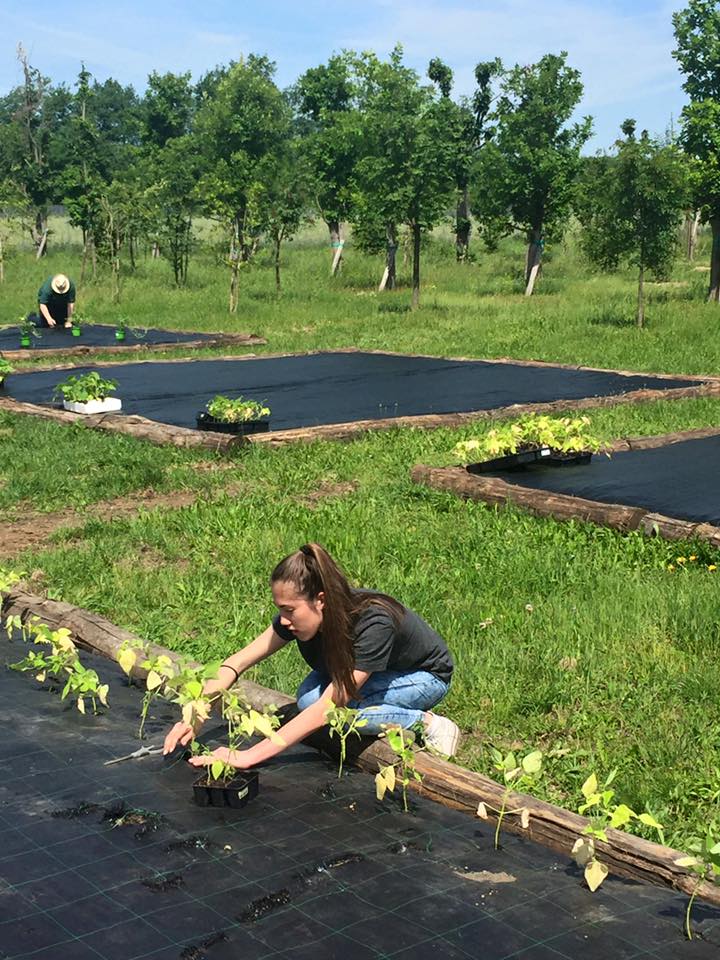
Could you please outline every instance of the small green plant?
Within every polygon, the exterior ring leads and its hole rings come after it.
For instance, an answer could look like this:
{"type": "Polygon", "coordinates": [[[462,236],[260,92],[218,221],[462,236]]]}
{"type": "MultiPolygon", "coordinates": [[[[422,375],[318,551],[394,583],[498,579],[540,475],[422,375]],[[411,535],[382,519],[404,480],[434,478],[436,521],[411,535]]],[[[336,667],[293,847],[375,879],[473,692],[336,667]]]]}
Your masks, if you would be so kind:
{"type": "Polygon", "coordinates": [[[122,315],[117,318],[116,324],[116,328],[120,333],[124,334],[130,326],[130,319],[126,316],[122,315]]]}
{"type": "Polygon", "coordinates": [[[70,631],[64,627],[54,630],[36,619],[26,626],[27,632],[32,636],[34,644],[49,648],[39,652],[31,649],[22,661],[11,665],[11,669],[33,673],[38,682],[54,681],[58,684],[63,684],[61,699],[71,696],[75,698],[77,709],[84,714],[86,709],[86,698],[90,698],[93,714],[97,714],[97,701],[107,707],[108,684],[101,684],[97,672],[84,666],[80,661],[75,645],[71,639],[70,631]]]}
{"type": "Polygon", "coordinates": [[[506,808],[512,792],[527,792],[536,784],[542,773],[543,754],[538,749],[530,752],[518,762],[515,754],[511,751],[504,755],[497,749],[491,747],[491,755],[494,768],[503,776],[505,788],[502,796],[500,808],[494,808],[484,802],[479,803],[477,815],[483,819],[488,819],[488,810],[497,814],[497,821],[494,839],[495,850],[499,849],[499,839],[502,823],[505,816],[519,814],[522,827],[528,829],[530,817],[529,809],[524,806],[510,810],[506,808]]]}
{"type": "Polygon", "coordinates": [[[685,930],[688,940],[693,940],[692,930],[690,921],[693,904],[701,886],[705,882],[720,882],[720,824],[714,821],[709,824],[703,837],[697,837],[690,840],[687,846],[690,854],[674,860],[675,864],[685,868],[696,877],[697,881],[688,902],[685,918],[685,930]]]}
{"type": "Polygon", "coordinates": [[[2,383],[6,376],[12,372],[13,368],[9,361],[7,361],[4,357],[0,356],[0,384],[2,383]]]}
{"type": "Polygon", "coordinates": [[[39,338],[41,335],[36,326],[32,316],[23,314],[18,318],[17,323],[21,337],[23,338],[34,337],[39,338]]]}
{"type": "Polygon", "coordinates": [[[393,792],[398,781],[402,788],[403,810],[408,813],[407,788],[411,780],[422,781],[422,775],[415,769],[415,754],[412,748],[412,739],[408,737],[408,731],[398,727],[393,727],[385,730],[383,734],[392,750],[396,753],[397,759],[394,763],[380,769],[375,778],[376,782],[376,795],[378,800],[382,800],[387,790],[393,792]]]}
{"type": "Polygon", "coordinates": [[[554,418],[544,415],[531,414],[520,419],[489,430],[483,439],[473,439],[459,442],[454,448],[454,455],[463,462],[470,460],[478,462],[524,451],[546,447],[561,453],[588,452],[597,453],[600,448],[600,440],[586,430],[590,422],[589,418],[584,416],[575,418],[554,418]]]}
{"type": "Polygon", "coordinates": [[[9,591],[11,587],[22,579],[22,574],[18,571],[6,568],[0,566],[0,594],[9,591]]]}
{"type": "Polygon", "coordinates": [[[72,327],[80,330],[84,327],[91,325],[92,321],[87,317],[79,313],[74,312],[71,319],[72,327]]]}
{"type": "Polygon", "coordinates": [[[230,423],[243,422],[260,419],[270,414],[270,408],[259,402],[241,397],[233,399],[221,395],[217,395],[205,405],[209,415],[218,420],[230,423]]]}
{"type": "Polygon", "coordinates": [[[70,376],[56,387],[53,395],[54,399],[60,396],[68,402],[81,403],[86,403],[97,400],[103,400],[116,390],[118,383],[114,380],[105,380],[95,370],[79,376],[70,376]]]}
{"type": "Polygon", "coordinates": [[[358,710],[350,707],[340,707],[331,702],[331,706],[326,712],[325,716],[329,729],[330,738],[337,736],[340,742],[340,751],[338,779],[342,777],[343,765],[346,758],[347,739],[353,734],[359,738],[363,735],[359,731],[369,723],[366,718],[361,717],[358,710]]]}
{"type": "Polygon", "coordinates": [[[663,826],[648,812],[637,814],[625,804],[613,804],[615,790],[609,789],[618,771],[613,769],[601,787],[594,772],[582,784],[581,791],[585,801],[577,810],[582,816],[589,811],[590,822],[572,848],[572,854],[577,864],[584,869],[584,876],[590,890],[594,893],[603,882],[609,872],[607,866],[598,860],[596,853],[596,841],[609,842],[606,830],[627,828],[634,819],[657,831],[660,842],[664,844],[663,826]]]}
{"type": "MultiPolygon", "coordinates": [[[[286,742],[275,732],[280,722],[274,711],[275,707],[270,707],[261,712],[249,705],[242,697],[232,690],[226,690],[221,692],[222,714],[227,724],[228,742],[228,749],[230,753],[237,751],[243,742],[258,734],[284,746],[286,742]]],[[[237,774],[237,770],[231,762],[215,759],[207,768],[207,782],[224,784],[232,780],[237,774]]],[[[211,755],[214,748],[192,741],[191,750],[194,755],[211,755]]]]}

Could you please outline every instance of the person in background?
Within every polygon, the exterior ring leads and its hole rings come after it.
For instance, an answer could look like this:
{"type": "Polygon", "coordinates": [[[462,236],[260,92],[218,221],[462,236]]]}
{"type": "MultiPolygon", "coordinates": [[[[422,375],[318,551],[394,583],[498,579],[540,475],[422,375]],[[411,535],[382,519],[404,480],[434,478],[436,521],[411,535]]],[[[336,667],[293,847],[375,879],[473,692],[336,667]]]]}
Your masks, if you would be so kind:
{"type": "Polygon", "coordinates": [[[54,328],[59,327],[71,327],[75,303],[76,290],[73,281],[63,274],[57,274],[45,280],[38,292],[38,326],[54,328]]]}
{"type": "MultiPolygon", "coordinates": [[[[282,560],[271,573],[271,589],[278,612],[266,630],[245,647],[225,659],[216,677],[205,684],[204,694],[211,697],[231,687],[243,672],[293,642],[311,670],[296,692],[300,712],[277,731],[280,741],[266,739],[247,749],[232,752],[222,746],[209,756],[194,756],[189,762],[197,766],[221,759],[242,770],[264,762],[326,724],[326,713],[332,704],[358,709],[367,722],[363,734],[380,734],[390,726],[416,730],[426,746],[448,757],[457,750],[460,732],[455,722],[430,710],[447,694],[455,663],[443,639],[420,616],[391,597],[378,592],[353,588],[333,558],[318,543],[308,543],[282,560]]],[[[167,755],[179,745],[188,745],[200,729],[179,721],[166,736],[163,750],[167,755]]]]}

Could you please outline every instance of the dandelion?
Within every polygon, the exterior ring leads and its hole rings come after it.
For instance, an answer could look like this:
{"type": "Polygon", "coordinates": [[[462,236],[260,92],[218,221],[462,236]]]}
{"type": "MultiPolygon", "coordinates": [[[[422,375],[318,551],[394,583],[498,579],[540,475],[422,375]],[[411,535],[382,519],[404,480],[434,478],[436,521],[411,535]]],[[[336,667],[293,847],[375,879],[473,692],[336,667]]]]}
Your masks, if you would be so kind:
{"type": "Polygon", "coordinates": [[[686,563],[688,559],[684,556],[680,556],[676,558],[676,560],[677,564],[682,565],[686,563]]]}
{"type": "Polygon", "coordinates": [[[708,571],[712,572],[716,570],[717,568],[715,564],[711,564],[707,566],[708,571]]]}
{"type": "Polygon", "coordinates": [[[688,559],[690,560],[688,561],[695,561],[697,560],[697,556],[695,555],[690,555],[688,559]]]}
{"type": "Polygon", "coordinates": [[[668,564],[667,569],[671,572],[675,570],[675,566],[672,564],[668,564]]]}

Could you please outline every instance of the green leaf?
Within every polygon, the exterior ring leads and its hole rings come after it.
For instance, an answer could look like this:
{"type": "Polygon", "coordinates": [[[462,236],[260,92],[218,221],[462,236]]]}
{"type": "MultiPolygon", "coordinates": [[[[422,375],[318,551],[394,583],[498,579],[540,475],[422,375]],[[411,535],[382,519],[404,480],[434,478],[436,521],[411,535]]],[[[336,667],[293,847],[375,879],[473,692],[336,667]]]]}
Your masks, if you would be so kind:
{"type": "Polygon", "coordinates": [[[528,774],[533,775],[539,773],[542,767],[542,763],[543,755],[541,751],[537,750],[525,756],[522,761],[522,769],[528,774]]]}
{"type": "Polygon", "coordinates": [[[584,873],[585,879],[591,892],[595,892],[600,886],[609,873],[607,866],[594,859],[585,868],[584,873]]]}

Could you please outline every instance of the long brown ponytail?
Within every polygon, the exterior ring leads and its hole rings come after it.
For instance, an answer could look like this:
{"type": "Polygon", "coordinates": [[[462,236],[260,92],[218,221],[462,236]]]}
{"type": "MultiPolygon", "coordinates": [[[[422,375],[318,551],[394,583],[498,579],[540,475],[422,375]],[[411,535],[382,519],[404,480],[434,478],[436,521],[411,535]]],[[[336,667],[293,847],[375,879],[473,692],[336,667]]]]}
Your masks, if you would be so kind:
{"type": "Polygon", "coordinates": [[[290,582],[304,599],[313,600],[322,592],[324,596],[322,631],[324,661],[334,685],[349,698],[356,696],[357,692],[353,679],[354,661],[354,649],[353,626],[359,614],[371,604],[383,606],[398,624],[405,613],[405,608],[396,600],[381,593],[366,591],[359,593],[354,591],[340,567],[319,543],[307,543],[281,561],[271,573],[271,583],[290,582]]]}

